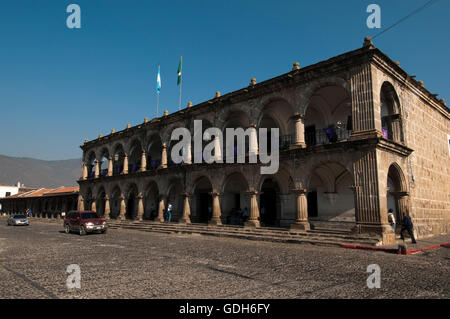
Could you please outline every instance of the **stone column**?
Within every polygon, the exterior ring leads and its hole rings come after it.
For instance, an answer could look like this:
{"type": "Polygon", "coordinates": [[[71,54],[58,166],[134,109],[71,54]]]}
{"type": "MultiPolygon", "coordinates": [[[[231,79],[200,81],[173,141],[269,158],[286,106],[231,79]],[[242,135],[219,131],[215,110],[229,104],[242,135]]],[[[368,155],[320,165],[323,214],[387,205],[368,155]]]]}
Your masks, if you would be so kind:
{"type": "Polygon", "coordinates": [[[108,171],[107,176],[112,176],[113,174],[113,159],[114,158],[110,157],[108,159],[108,171]]]}
{"type": "Polygon", "coordinates": [[[211,192],[212,197],[213,201],[212,206],[213,204],[212,211],[212,216],[210,220],[208,222],[209,225],[220,225],[222,224],[221,217],[221,212],[219,196],[222,195],[217,192],[211,192]]]}
{"type": "Polygon", "coordinates": [[[141,158],[141,166],[139,170],[140,172],[145,171],[146,171],[147,167],[147,165],[146,158],[147,160],[145,149],[142,153],[141,158]]]}
{"type": "Polygon", "coordinates": [[[222,148],[220,145],[220,141],[219,136],[215,136],[214,139],[215,154],[214,158],[217,163],[219,163],[223,161],[222,148]]]}
{"type": "Polygon", "coordinates": [[[110,219],[110,199],[108,195],[105,195],[105,205],[104,218],[108,220],[110,219]]]}
{"type": "Polygon", "coordinates": [[[182,196],[184,196],[183,214],[181,218],[180,218],[178,222],[180,223],[189,224],[191,223],[190,216],[191,213],[190,208],[189,199],[191,195],[192,194],[187,193],[183,193],[182,196]]]}
{"type": "Polygon", "coordinates": [[[391,122],[392,134],[392,140],[398,143],[399,143],[403,142],[401,140],[402,135],[401,134],[401,120],[399,115],[397,115],[393,117],[391,122]]]}
{"type": "MultiPolygon", "coordinates": [[[[78,197],[78,201],[77,210],[81,211],[85,209],[84,204],[84,200],[82,196],[83,195],[79,195],[78,197]]],[[[45,207],[45,203],[43,203],[42,207],[45,207]]],[[[42,215],[42,211],[41,214],[39,215],[42,215]]]]}
{"type": "Polygon", "coordinates": [[[250,212],[249,210],[250,215],[248,220],[244,223],[244,226],[249,227],[260,227],[260,219],[259,221],[260,214],[257,199],[258,192],[254,191],[251,191],[246,194],[250,196],[250,212]]]}
{"type": "Polygon", "coordinates": [[[295,231],[299,230],[303,231],[310,230],[310,224],[308,221],[308,212],[307,203],[306,190],[304,189],[295,189],[291,192],[295,194],[296,200],[296,218],[295,222],[290,225],[290,229],[295,231]]]}
{"type": "Polygon", "coordinates": [[[82,180],[86,180],[87,178],[88,173],[87,172],[87,166],[85,162],[83,162],[82,165],[82,180]]]}
{"type": "Polygon", "coordinates": [[[138,196],[138,214],[137,219],[142,222],[144,213],[143,196],[144,197],[142,193],[139,193],[138,196]]]}
{"type": "Polygon", "coordinates": [[[304,119],[302,115],[298,114],[297,114],[292,117],[292,118],[294,122],[295,129],[293,141],[293,146],[297,147],[306,148],[305,135],[304,119]]]}
{"type": "Polygon", "coordinates": [[[365,233],[383,236],[383,240],[387,245],[391,239],[383,235],[392,233],[392,229],[387,221],[387,215],[385,211],[381,209],[382,205],[378,180],[383,175],[378,169],[377,163],[376,150],[369,150],[367,153],[357,159],[353,164],[354,179],[355,183],[354,187],[355,203],[355,212],[356,226],[354,230],[357,233],[365,233]]]}
{"type": "Polygon", "coordinates": [[[122,175],[123,174],[128,174],[128,156],[126,153],[124,156],[123,167],[122,175]]]}
{"type": "Polygon", "coordinates": [[[161,163],[160,168],[167,168],[167,147],[166,143],[164,143],[162,144],[162,148],[161,163]]]}
{"type": "Polygon", "coordinates": [[[256,163],[257,161],[257,155],[259,154],[258,141],[257,135],[256,124],[252,124],[249,128],[250,129],[249,144],[249,162],[252,163],[256,163]]]}
{"type": "Polygon", "coordinates": [[[185,149],[186,155],[186,159],[185,164],[192,164],[192,160],[191,143],[190,143],[186,145],[186,151],[185,149]]]}
{"type": "Polygon", "coordinates": [[[371,64],[367,63],[360,66],[357,66],[351,69],[350,82],[351,91],[352,119],[352,125],[353,129],[352,134],[349,139],[354,139],[376,137],[382,136],[381,120],[377,114],[380,114],[380,109],[379,96],[378,92],[374,92],[372,69],[371,64]]]}
{"type": "Polygon", "coordinates": [[[166,197],[168,196],[164,195],[160,195],[159,197],[158,214],[156,218],[155,217],[155,221],[160,222],[164,222],[164,216],[166,197]]]}
{"type": "Polygon", "coordinates": [[[100,163],[101,162],[97,160],[96,159],[94,163],[95,167],[95,170],[94,177],[97,178],[99,177],[100,163]]]}
{"type": "Polygon", "coordinates": [[[125,203],[125,197],[122,193],[120,196],[120,206],[119,215],[117,217],[118,220],[125,219],[126,210],[125,203]]]}

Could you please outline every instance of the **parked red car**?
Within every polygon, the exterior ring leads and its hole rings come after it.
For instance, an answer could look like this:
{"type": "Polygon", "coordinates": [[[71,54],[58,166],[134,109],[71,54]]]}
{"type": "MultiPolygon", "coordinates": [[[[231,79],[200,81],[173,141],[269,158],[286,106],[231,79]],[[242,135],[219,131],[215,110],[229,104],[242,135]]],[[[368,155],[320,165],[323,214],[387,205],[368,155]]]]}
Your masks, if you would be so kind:
{"type": "Polygon", "coordinates": [[[107,225],[105,220],[100,216],[98,216],[96,212],[92,211],[71,211],[66,214],[64,221],[64,226],[66,234],[72,231],[77,231],[80,235],[84,235],[90,232],[98,232],[105,233],[107,230],[107,225]]]}

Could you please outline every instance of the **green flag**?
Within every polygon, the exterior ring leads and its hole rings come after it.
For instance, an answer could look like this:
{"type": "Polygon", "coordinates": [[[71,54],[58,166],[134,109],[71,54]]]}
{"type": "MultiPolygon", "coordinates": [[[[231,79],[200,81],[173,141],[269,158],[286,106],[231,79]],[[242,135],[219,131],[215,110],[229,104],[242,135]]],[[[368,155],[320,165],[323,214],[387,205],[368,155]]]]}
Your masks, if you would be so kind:
{"type": "Polygon", "coordinates": [[[178,68],[178,72],[177,85],[180,85],[181,81],[182,71],[182,58],[181,56],[180,61],[178,68]]]}

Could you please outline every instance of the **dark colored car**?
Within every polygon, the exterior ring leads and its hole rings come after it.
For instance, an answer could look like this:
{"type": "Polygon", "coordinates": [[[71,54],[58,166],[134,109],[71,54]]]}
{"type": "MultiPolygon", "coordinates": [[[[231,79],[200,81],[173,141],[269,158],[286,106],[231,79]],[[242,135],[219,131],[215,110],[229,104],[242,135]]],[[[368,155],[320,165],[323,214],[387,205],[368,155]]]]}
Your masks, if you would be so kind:
{"type": "Polygon", "coordinates": [[[71,211],[66,214],[64,221],[64,226],[66,234],[72,231],[77,231],[81,236],[91,232],[98,232],[105,233],[107,230],[107,225],[105,220],[100,216],[98,216],[96,212],[92,211],[71,211]]]}

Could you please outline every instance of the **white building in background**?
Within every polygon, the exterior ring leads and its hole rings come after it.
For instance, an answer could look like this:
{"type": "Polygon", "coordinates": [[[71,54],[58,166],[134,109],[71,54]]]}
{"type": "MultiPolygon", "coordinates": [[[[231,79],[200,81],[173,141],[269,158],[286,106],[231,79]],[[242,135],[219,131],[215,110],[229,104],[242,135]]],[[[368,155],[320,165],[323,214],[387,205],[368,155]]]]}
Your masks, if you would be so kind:
{"type": "MultiPolygon", "coordinates": [[[[36,188],[27,188],[22,184],[19,181],[17,184],[13,186],[4,184],[0,184],[0,198],[8,197],[11,196],[28,191],[35,189],[36,188]]],[[[1,203],[0,202],[0,212],[2,208],[1,203]]]]}

